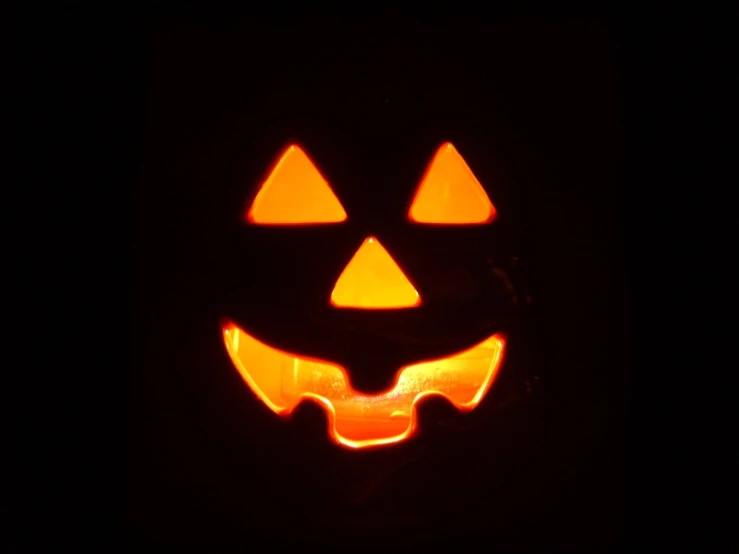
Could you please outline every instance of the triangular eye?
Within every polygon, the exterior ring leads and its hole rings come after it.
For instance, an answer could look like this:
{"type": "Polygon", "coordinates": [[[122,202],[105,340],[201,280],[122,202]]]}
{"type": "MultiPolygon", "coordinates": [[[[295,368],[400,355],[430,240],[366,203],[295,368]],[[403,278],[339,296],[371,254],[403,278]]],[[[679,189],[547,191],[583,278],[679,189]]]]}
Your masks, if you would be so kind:
{"type": "Polygon", "coordinates": [[[268,225],[289,225],[336,223],[347,220],[347,214],[327,182],[302,149],[292,144],[283,154],[257,194],[247,214],[248,221],[255,224],[268,225]]]}
{"type": "Polygon", "coordinates": [[[451,143],[446,143],[440,147],[430,164],[415,194],[408,216],[412,222],[447,225],[464,225],[488,223],[496,217],[496,211],[485,191],[462,157],[451,143]]]}

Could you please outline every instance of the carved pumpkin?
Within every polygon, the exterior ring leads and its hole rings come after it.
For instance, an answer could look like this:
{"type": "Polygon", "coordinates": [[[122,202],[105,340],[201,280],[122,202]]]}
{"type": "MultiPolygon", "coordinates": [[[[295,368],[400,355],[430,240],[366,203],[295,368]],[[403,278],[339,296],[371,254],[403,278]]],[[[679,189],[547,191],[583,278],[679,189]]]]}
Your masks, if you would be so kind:
{"type": "MultiPolygon", "coordinates": [[[[630,282],[645,276],[624,266],[626,221],[633,205],[623,165],[624,125],[622,49],[598,21],[580,19],[551,25],[539,18],[515,18],[514,24],[478,25],[464,18],[433,25],[388,16],[361,26],[311,17],[294,24],[238,23],[231,13],[208,18],[189,11],[152,20],[144,50],[135,49],[143,105],[133,125],[144,157],[134,214],[121,213],[135,224],[134,355],[129,405],[129,536],[133,545],[192,544],[324,549],[348,546],[473,549],[481,544],[498,551],[586,551],[623,549],[628,485],[624,468],[632,351],[630,282]],[[438,376],[420,364],[456,356],[497,335],[504,343],[497,366],[480,397],[454,395],[464,373],[457,367],[438,376]],[[452,181],[445,202],[443,174],[429,168],[447,140],[475,177],[495,211],[483,200],[466,210],[451,209],[476,193],[452,181]],[[381,404],[419,364],[418,375],[448,378],[445,390],[419,383],[426,396],[403,396],[404,407],[385,410],[381,404]],[[373,252],[391,274],[364,284],[396,282],[395,297],[368,286],[351,291],[352,277],[373,252]],[[530,311],[518,276],[523,273],[537,301],[530,311]],[[296,147],[276,172],[290,144],[296,147]]],[[[97,213],[109,219],[111,206],[97,193],[97,213]]]]}
{"type": "MultiPolygon", "coordinates": [[[[301,347],[283,350],[250,330],[246,315],[240,321],[228,314],[222,328],[225,345],[233,364],[253,393],[274,413],[287,416],[303,400],[315,401],[326,410],[331,440],[346,447],[359,448],[403,441],[417,430],[417,403],[428,396],[443,396],[460,411],[470,411],[484,399],[500,371],[507,336],[497,321],[482,338],[441,356],[426,355],[392,369],[390,386],[378,391],[359,390],[351,359],[357,360],[364,354],[355,350],[346,355],[347,362],[322,358],[301,347]]],[[[422,286],[423,275],[414,275],[392,248],[392,238],[368,234],[347,260],[336,254],[336,262],[343,267],[325,287],[329,312],[339,316],[342,312],[359,321],[375,312],[385,318],[371,329],[360,327],[356,332],[381,332],[384,327],[401,331],[390,340],[408,340],[414,329],[402,329],[402,317],[411,327],[421,328],[428,295],[437,310],[451,294],[479,304],[485,315],[484,288],[497,307],[515,305],[516,297],[505,273],[496,268],[488,256],[475,269],[486,276],[476,281],[467,274],[450,276],[451,285],[422,286]],[[386,318],[396,316],[395,322],[386,318]]],[[[242,218],[246,227],[285,228],[296,235],[313,226],[328,226],[341,233],[342,225],[351,217],[317,165],[303,148],[291,144],[280,156],[262,184],[255,189],[242,218]]],[[[489,196],[452,143],[444,143],[433,155],[413,195],[410,183],[407,221],[414,226],[454,227],[495,225],[497,212],[489,196]]],[[[338,319],[330,324],[326,335],[340,341],[337,328],[347,325],[338,319]]],[[[441,346],[445,341],[427,335],[424,340],[441,346]]],[[[326,261],[315,258],[308,263],[313,269],[326,261]]],[[[424,244],[424,252],[433,252],[433,244],[424,244]]]]}

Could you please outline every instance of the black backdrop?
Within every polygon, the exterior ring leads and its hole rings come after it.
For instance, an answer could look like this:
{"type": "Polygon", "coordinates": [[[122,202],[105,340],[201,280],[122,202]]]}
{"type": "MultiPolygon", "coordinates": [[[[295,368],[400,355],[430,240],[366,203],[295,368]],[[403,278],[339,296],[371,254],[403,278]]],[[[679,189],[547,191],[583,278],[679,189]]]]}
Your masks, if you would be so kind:
{"type": "Polygon", "coordinates": [[[630,301],[622,236],[623,220],[620,69],[617,37],[607,23],[587,19],[555,23],[522,19],[487,26],[468,20],[429,24],[381,21],[353,26],[315,19],[278,27],[246,20],[161,15],[147,24],[145,74],[147,116],[142,131],[142,170],[136,198],[135,352],[129,411],[129,526],[133,543],[227,544],[269,548],[293,545],[338,545],[473,544],[494,549],[586,549],[617,546],[625,525],[624,419],[630,370],[630,301]],[[400,260],[415,256],[401,216],[420,174],[437,145],[452,140],[483,183],[502,216],[497,236],[438,230],[434,237],[447,253],[456,245],[490,240],[518,258],[531,303],[514,328],[500,386],[475,412],[460,418],[444,403],[431,403],[422,410],[422,434],[407,444],[369,452],[342,451],[328,442],[322,412],[307,404],[289,421],[280,420],[254,398],[227,361],[217,323],[230,308],[254,299],[273,328],[277,343],[302,344],[288,301],[295,290],[328,292],[330,278],[367,234],[389,237],[400,260]],[[325,173],[349,213],[350,225],[337,230],[240,238],[239,212],[277,153],[291,140],[303,144],[325,173]],[[255,273],[273,265],[269,286],[238,283],[252,265],[255,273]],[[312,275],[305,260],[326,260],[312,275]]]}

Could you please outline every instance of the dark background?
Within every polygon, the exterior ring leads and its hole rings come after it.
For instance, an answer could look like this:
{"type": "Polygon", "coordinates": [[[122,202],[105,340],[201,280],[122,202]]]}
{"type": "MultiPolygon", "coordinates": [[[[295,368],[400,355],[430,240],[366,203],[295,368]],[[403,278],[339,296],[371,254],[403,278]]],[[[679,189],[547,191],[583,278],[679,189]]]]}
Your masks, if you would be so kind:
{"type": "MultiPolygon", "coordinates": [[[[630,296],[623,245],[622,102],[618,33],[610,21],[517,19],[491,26],[468,20],[422,23],[398,20],[349,25],[330,20],[308,20],[278,27],[236,18],[178,14],[153,18],[142,27],[146,54],[142,68],[147,110],[141,138],[142,170],[136,197],[135,351],[129,411],[129,527],[132,544],[327,545],[466,544],[511,550],[591,550],[618,547],[626,530],[627,512],[623,430],[630,373],[630,296]],[[354,453],[329,444],[321,411],[305,405],[286,423],[255,400],[227,359],[217,328],[221,317],[246,316],[249,298],[260,308],[248,323],[280,345],[317,349],[326,354],[341,345],[304,334],[312,315],[333,286],[330,278],[370,232],[408,265],[424,264],[418,241],[439,245],[436,256],[469,259],[482,252],[503,260],[517,255],[517,281],[531,300],[510,325],[511,347],[499,383],[476,411],[461,417],[438,401],[422,408],[422,432],[416,440],[391,448],[354,453]],[[350,216],[349,225],[329,230],[247,234],[238,217],[277,153],[292,140],[303,144],[329,180],[350,216]],[[446,139],[453,142],[479,177],[502,216],[487,230],[415,230],[401,221],[411,194],[434,149],[446,139]],[[315,256],[325,261],[313,275],[304,269],[315,256]]],[[[476,340],[483,331],[472,320],[496,321],[461,310],[438,318],[453,344],[476,340]]]]}

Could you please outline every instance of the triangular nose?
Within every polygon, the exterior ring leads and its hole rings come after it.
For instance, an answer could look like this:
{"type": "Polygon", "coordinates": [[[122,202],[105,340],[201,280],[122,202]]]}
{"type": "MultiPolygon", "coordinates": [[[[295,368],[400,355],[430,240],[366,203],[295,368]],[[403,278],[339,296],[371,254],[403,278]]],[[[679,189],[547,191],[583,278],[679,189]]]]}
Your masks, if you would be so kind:
{"type": "Polygon", "coordinates": [[[387,309],[419,306],[421,302],[419,294],[387,251],[375,237],[367,237],[345,268],[335,284],[331,297],[331,304],[337,307],[346,307],[366,309],[387,309]]]}

